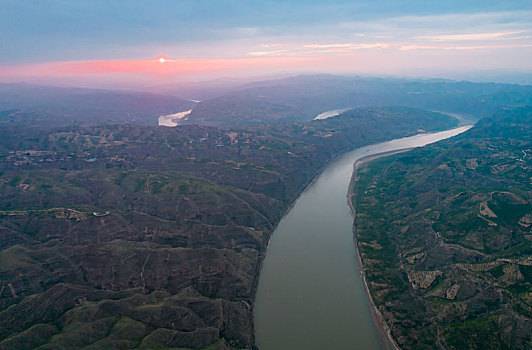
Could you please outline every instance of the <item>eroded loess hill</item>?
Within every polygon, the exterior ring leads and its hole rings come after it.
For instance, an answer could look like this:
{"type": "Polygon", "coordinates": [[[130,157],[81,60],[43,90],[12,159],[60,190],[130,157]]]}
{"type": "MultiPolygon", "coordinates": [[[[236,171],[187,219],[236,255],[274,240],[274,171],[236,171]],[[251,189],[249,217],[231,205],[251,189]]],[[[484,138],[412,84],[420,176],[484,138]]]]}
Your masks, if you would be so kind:
{"type": "Polygon", "coordinates": [[[483,120],[467,132],[451,139],[403,154],[379,159],[361,167],[354,184],[352,202],[356,210],[355,233],[370,292],[398,344],[403,348],[488,349],[531,349],[532,342],[532,107],[501,112],[495,120],[483,120]]]}
{"type": "Polygon", "coordinates": [[[163,348],[253,348],[252,304],[261,260],[273,229],[285,211],[328,160],[345,151],[366,144],[414,134],[420,130],[440,130],[456,126],[456,120],[439,114],[403,108],[374,108],[348,112],[342,117],[321,121],[240,129],[187,126],[172,128],[127,125],[56,128],[39,127],[7,120],[0,127],[0,349],[25,348],[53,349],[90,348],[94,349],[163,348]]]}

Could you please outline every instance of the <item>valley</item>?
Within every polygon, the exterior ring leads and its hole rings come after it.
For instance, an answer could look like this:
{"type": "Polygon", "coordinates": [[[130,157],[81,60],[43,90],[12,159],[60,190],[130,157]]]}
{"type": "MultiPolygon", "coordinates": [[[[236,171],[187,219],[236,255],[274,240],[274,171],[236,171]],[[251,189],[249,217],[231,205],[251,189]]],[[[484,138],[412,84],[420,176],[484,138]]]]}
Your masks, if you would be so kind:
{"type": "Polygon", "coordinates": [[[0,350],[532,350],[532,1],[329,0],[325,1],[160,0],[156,2],[135,0],[0,0],[0,350]]]}
{"type": "MultiPolygon", "coordinates": [[[[419,130],[434,131],[455,127],[458,121],[445,115],[416,109],[380,107],[351,110],[338,117],[326,120],[244,128],[218,128],[201,126],[153,127],[129,124],[86,126],[48,127],[42,124],[15,123],[8,113],[0,131],[0,206],[1,212],[0,293],[0,348],[24,347],[50,349],[79,347],[132,348],[249,348],[254,346],[253,305],[259,270],[269,238],[280,219],[303,190],[331,159],[349,150],[373,143],[416,134],[419,130]]],[[[17,112],[17,118],[23,118],[24,112],[17,112]]]]}

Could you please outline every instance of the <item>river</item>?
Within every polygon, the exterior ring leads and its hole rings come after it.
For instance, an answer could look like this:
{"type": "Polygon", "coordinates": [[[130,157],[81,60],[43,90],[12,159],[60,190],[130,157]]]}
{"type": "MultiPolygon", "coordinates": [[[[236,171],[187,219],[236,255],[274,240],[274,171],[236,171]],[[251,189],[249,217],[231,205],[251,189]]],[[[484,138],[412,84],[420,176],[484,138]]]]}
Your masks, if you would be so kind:
{"type": "Polygon", "coordinates": [[[254,308],[254,317],[256,341],[260,350],[301,349],[381,349],[381,343],[370,313],[368,300],[358,270],[353,242],[352,219],[346,198],[354,162],[369,155],[407,148],[418,147],[453,136],[465,131],[469,126],[432,134],[423,134],[368,146],[347,153],[332,161],[319,176],[300,196],[292,208],[282,219],[273,234],[261,270],[254,308]]]}
{"type": "Polygon", "coordinates": [[[346,108],[342,109],[337,109],[328,111],[321,113],[314,118],[314,120],[318,120],[325,119],[336,116],[346,111],[352,109],[350,108],[346,108]]]}
{"type": "Polygon", "coordinates": [[[158,126],[174,127],[178,125],[179,120],[184,118],[188,116],[192,111],[193,110],[189,110],[185,111],[172,114],[160,116],[158,119],[158,126]]]}

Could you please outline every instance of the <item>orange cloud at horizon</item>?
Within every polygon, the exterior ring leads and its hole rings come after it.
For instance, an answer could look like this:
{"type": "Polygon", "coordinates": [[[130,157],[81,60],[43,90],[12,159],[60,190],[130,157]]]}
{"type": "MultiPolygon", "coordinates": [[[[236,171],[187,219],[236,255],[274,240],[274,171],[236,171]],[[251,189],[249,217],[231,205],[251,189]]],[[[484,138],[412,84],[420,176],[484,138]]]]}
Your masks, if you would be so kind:
{"type": "Polygon", "coordinates": [[[124,60],[64,61],[55,62],[0,64],[0,81],[20,81],[33,82],[66,81],[74,83],[90,80],[92,85],[99,86],[103,83],[149,81],[161,82],[165,81],[207,79],[226,77],[253,76],[263,76],[271,74],[317,73],[350,74],[399,74],[432,75],[431,72],[479,70],[486,69],[508,69],[530,71],[529,60],[524,59],[532,49],[532,43],[497,43],[493,44],[475,43],[468,45],[449,45],[425,42],[407,43],[378,43],[340,43],[296,45],[292,47],[286,46],[279,49],[276,43],[272,51],[248,52],[247,56],[232,58],[198,58],[186,59],[161,56],[152,59],[124,60]]]}
{"type": "Polygon", "coordinates": [[[133,73],[160,76],[177,76],[195,73],[205,73],[217,71],[225,71],[259,69],[286,68],[294,68],[303,66],[312,66],[323,59],[319,57],[271,57],[259,58],[236,58],[230,59],[220,58],[198,59],[179,59],[167,58],[162,62],[158,59],[95,61],[74,61],[35,63],[0,65],[0,78],[19,77],[31,77],[66,76],[79,75],[123,73],[133,73]]]}

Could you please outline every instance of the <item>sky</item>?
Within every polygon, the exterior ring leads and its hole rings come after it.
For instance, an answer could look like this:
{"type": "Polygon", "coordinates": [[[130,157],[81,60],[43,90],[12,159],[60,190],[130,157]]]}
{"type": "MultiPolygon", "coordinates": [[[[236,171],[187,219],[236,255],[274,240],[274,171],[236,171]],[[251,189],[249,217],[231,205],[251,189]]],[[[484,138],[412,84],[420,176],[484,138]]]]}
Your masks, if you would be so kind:
{"type": "Polygon", "coordinates": [[[473,72],[532,73],[532,1],[411,0],[335,1],[176,0],[128,1],[106,0],[0,0],[0,81],[26,81],[104,84],[115,81],[138,83],[187,81],[223,77],[261,76],[274,74],[317,73],[424,76],[429,77],[461,76],[473,72]]]}

